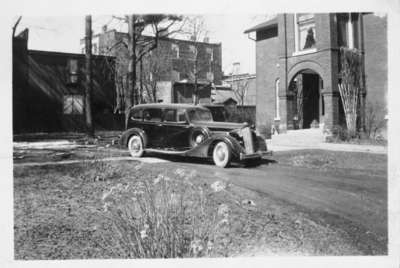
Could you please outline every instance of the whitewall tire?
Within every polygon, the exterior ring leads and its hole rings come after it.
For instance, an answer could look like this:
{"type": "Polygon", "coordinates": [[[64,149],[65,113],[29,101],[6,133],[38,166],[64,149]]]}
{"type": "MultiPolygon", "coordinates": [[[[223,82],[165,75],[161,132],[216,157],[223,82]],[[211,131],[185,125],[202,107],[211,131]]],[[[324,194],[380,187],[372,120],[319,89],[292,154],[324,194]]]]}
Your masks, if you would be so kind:
{"type": "Polygon", "coordinates": [[[129,138],[128,143],[128,150],[132,157],[137,158],[142,157],[144,153],[144,147],[143,142],[140,136],[136,135],[133,135],[129,138]]]}
{"type": "Polygon", "coordinates": [[[229,147],[226,143],[221,141],[216,144],[213,150],[213,160],[216,166],[224,168],[228,166],[230,163],[232,155],[232,153],[229,147]]]}

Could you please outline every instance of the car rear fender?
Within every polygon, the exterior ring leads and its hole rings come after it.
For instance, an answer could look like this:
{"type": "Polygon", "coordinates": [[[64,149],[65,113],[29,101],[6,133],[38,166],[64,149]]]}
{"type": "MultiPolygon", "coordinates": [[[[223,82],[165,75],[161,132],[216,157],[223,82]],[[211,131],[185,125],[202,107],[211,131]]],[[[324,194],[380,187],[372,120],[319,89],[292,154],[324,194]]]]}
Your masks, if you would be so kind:
{"type": "Polygon", "coordinates": [[[141,129],[137,128],[132,128],[123,132],[123,133],[120,139],[120,146],[123,148],[127,147],[129,138],[133,135],[137,135],[140,136],[143,142],[143,147],[146,148],[147,144],[147,136],[145,132],[141,129]]]}

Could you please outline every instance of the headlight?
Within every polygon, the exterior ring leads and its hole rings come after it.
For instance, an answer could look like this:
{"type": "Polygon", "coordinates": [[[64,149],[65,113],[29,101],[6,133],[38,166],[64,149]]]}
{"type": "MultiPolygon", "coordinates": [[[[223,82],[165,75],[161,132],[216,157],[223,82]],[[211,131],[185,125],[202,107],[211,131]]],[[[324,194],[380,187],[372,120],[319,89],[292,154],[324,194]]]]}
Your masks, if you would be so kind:
{"type": "Polygon", "coordinates": [[[203,135],[199,135],[195,138],[195,142],[198,144],[202,142],[203,142],[204,138],[204,136],[203,135]]]}

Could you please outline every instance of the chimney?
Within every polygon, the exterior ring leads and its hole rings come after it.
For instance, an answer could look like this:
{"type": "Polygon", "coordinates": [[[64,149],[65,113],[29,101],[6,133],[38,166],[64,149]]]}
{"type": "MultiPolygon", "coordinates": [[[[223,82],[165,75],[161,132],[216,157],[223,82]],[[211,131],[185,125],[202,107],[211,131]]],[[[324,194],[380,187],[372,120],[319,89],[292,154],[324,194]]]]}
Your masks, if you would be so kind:
{"type": "Polygon", "coordinates": [[[103,25],[102,28],[102,32],[105,33],[107,32],[107,25],[103,25]]]}
{"type": "Polygon", "coordinates": [[[209,37],[204,37],[203,42],[208,43],[209,43],[209,37]]]}
{"type": "Polygon", "coordinates": [[[235,75],[236,75],[240,73],[240,62],[235,62],[233,63],[233,67],[232,74],[235,75]]]}
{"type": "Polygon", "coordinates": [[[190,38],[191,41],[196,41],[196,36],[195,35],[191,35],[190,38]]]}

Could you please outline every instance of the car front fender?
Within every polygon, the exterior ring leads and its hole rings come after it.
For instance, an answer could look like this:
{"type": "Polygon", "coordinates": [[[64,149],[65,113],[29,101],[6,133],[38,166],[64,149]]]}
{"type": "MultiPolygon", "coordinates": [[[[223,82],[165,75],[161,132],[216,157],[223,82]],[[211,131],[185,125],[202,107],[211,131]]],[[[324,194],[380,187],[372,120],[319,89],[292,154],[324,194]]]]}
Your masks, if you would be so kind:
{"type": "Polygon", "coordinates": [[[137,128],[132,128],[123,132],[119,142],[120,146],[120,147],[125,148],[127,147],[129,138],[133,135],[137,135],[140,136],[143,142],[143,147],[146,148],[147,144],[147,136],[145,132],[141,129],[137,128]]]}
{"type": "Polygon", "coordinates": [[[212,135],[210,139],[211,139],[214,141],[210,144],[214,145],[218,142],[220,141],[224,141],[229,147],[234,156],[239,156],[241,152],[242,154],[244,151],[244,149],[236,139],[228,134],[222,133],[214,133],[216,134],[212,135]]]}
{"type": "Polygon", "coordinates": [[[203,157],[208,157],[212,155],[212,150],[217,143],[222,141],[226,143],[230,149],[234,157],[239,157],[241,153],[245,152],[243,148],[236,139],[224,133],[222,134],[217,133],[213,133],[210,137],[203,142],[199,144],[195,147],[186,152],[187,157],[188,156],[203,157]]]}

